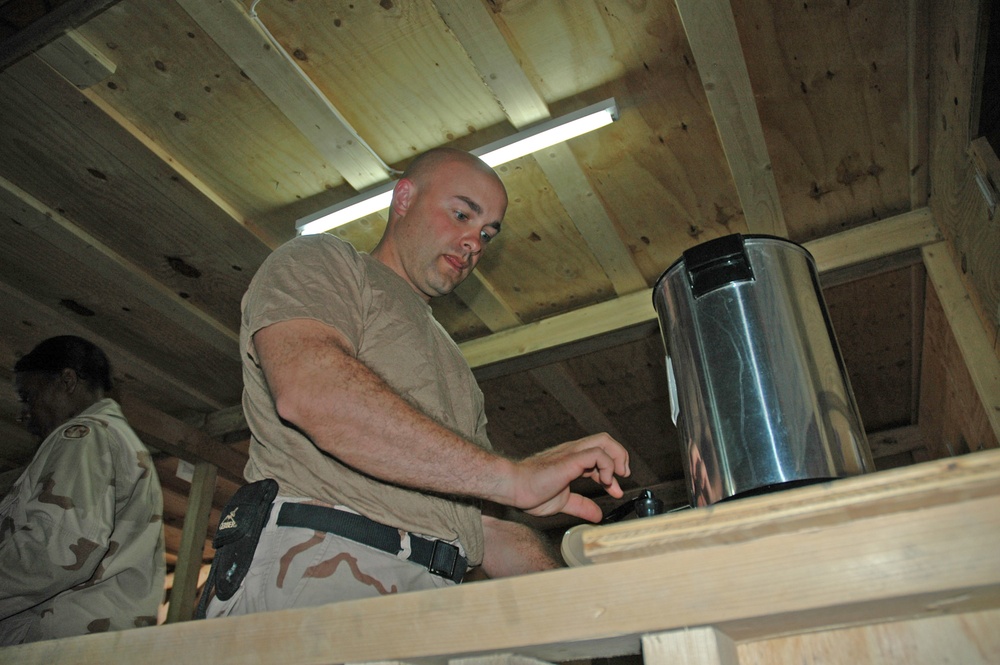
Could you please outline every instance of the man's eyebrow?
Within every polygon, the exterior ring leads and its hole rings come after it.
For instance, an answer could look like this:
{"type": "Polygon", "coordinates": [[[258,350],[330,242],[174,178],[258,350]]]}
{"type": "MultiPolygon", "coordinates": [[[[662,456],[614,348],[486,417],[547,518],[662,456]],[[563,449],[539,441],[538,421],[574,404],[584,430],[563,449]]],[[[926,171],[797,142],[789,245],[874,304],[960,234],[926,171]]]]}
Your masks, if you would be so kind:
{"type": "Polygon", "coordinates": [[[482,214],[482,208],[480,205],[470,198],[462,195],[458,195],[455,197],[463,201],[477,214],[482,214]]]}

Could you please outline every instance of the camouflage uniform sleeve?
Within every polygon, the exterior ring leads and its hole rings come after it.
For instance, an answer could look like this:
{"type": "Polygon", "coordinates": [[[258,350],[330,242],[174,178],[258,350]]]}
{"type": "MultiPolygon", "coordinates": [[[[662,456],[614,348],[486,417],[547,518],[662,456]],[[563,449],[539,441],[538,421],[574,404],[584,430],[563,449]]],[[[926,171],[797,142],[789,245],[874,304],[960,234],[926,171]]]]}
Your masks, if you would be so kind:
{"type": "Polygon", "coordinates": [[[46,440],[4,503],[0,515],[0,620],[31,607],[90,579],[107,551],[114,518],[114,485],[115,467],[107,442],[108,434],[99,426],[71,422],[54,431],[46,440]]]}

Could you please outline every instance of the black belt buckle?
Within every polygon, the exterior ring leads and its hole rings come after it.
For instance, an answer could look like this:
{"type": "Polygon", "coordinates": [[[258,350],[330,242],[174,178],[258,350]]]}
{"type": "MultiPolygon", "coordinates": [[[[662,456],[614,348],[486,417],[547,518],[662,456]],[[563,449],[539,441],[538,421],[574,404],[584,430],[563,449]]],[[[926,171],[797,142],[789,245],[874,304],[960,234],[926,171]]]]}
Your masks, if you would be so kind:
{"type": "Polygon", "coordinates": [[[434,540],[430,560],[427,567],[429,572],[447,579],[454,579],[455,570],[459,555],[459,551],[458,547],[444,541],[438,540],[434,540]]]}

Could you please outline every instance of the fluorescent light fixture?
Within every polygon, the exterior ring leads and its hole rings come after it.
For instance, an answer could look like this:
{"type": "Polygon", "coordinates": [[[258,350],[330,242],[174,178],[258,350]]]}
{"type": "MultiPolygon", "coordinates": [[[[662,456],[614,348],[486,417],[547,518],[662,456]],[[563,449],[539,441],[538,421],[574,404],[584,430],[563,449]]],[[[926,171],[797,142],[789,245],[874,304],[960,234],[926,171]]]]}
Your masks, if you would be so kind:
{"type": "MultiPolygon", "coordinates": [[[[504,139],[470,151],[494,167],[604,126],[618,119],[618,107],[613,97],[602,102],[584,108],[556,119],[544,121],[504,139]]],[[[389,207],[395,181],[390,181],[361,193],[342,202],[299,219],[296,223],[298,234],[305,235],[321,233],[389,207]]]]}

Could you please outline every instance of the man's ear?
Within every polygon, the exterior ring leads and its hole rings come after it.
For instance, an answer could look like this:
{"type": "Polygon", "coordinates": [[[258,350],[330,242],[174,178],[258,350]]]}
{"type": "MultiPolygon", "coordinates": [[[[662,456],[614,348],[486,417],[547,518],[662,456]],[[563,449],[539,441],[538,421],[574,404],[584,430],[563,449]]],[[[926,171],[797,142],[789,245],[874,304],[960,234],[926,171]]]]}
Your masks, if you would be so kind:
{"type": "Polygon", "coordinates": [[[64,387],[67,393],[71,394],[75,391],[79,378],[75,370],[69,368],[65,368],[60,372],[59,380],[60,384],[64,387]]]}
{"type": "Polygon", "coordinates": [[[398,215],[405,215],[412,203],[416,194],[417,186],[413,181],[407,178],[399,179],[394,187],[391,206],[393,211],[398,215]]]}

